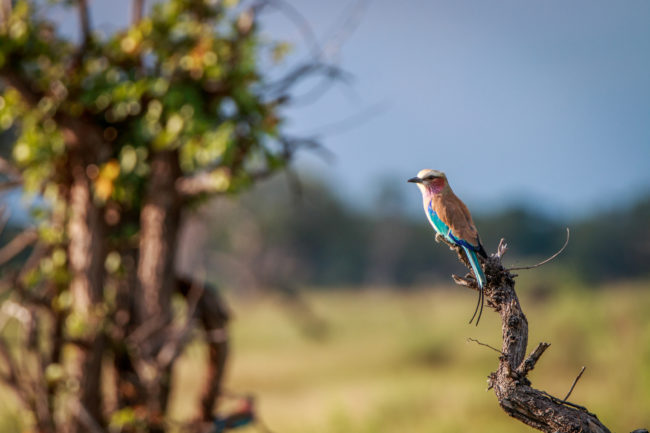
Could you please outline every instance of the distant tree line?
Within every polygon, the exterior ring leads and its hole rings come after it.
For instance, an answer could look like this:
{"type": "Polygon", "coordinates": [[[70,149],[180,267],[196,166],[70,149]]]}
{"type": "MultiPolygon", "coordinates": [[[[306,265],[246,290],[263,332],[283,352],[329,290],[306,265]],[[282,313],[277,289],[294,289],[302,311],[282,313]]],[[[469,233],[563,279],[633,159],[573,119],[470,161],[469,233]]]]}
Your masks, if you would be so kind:
{"type": "MultiPolygon", "coordinates": [[[[246,286],[253,280],[258,284],[288,280],[309,286],[353,286],[362,285],[407,286],[449,281],[450,272],[466,273],[444,245],[437,245],[424,217],[416,218],[404,214],[405,199],[389,186],[378,192],[376,207],[365,211],[351,209],[322,183],[309,180],[302,185],[302,193],[295,198],[279,181],[271,181],[235,201],[222,200],[209,207],[207,214],[210,221],[226,220],[225,224],[208,224],[208,262],[216,280],[229,275],[239,278],[242,272],[252,272],[251,278],[238,279],[238,284],[246,286]]],[[[490,214],[474,216],[487,250],[493,252],[501,237],[505,237],[509,245],[509,261],[518,264],[530,264],[555,252],[563,243],[567,225],[571,230],[571,240],[565,252],[553,265],[576,280],[588,284],[650,276],[650,194],[632,204],[614,211],[602,211],[578,220],[566,221],[552,218],[528,206],[512,206],[490,214]]],[[[419,206],[419,200],[414,196],[412,206],[419,206]]]]}
{"type": "MultiPolygon", "coordinates": [[[[412,285],[448,282],[450,273],[466,272],[444,245],[437,245],[425,218],[405,214],[405,199],[389,186],[378,192],[375,206],[365,211],[354,210],[322,183],[314,180],[303,180],[302,191],[297,197],[278,179],[273,179],[241,197],[234,198],[221,197],[203,208],[201,220],[206,227],[185,239],[190,251],[201,243],[201,266],[207,270],[209,279],[237,289],[269,284],[284,287],[354,286],[367,285],[407,287],[412,285]]],[[[508,262],[518,265],[531,264],[552,254],[562,245],[567,225],[571,230],[571,239],[567,249],[552,265],[574,280],[586,284],[603,283],[609,281],[650,277],[650,193],[626,207],[596,213],[578,220],[568,221],[553,218],[529,206],[517,205],[489,214],[476,214],[475,219],[487,251],[493,251],[502,236],[509,244],[508,262]]],[[[12,238],[21,230],[10,225],[0,234],[0,246],[12,238]]],[[[419,206],[418,198],[414,196],[412,206],[419,206]]],[[[27,255],[26,251],[15,259],[19,261],[27,255]]],[[[189,259],[181,257],[181,262],[194,261],[189,259]]]]}

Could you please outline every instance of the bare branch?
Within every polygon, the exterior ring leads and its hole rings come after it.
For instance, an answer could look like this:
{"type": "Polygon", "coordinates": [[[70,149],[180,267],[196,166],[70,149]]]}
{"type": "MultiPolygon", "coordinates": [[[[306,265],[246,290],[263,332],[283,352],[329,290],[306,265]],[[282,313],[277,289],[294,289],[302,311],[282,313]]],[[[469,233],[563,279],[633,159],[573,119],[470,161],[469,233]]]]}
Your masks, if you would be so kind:
{"type": "Polygon", "coordinates": [[[348,117],[338,121],[321,126],[307,135],[318,136],[324,135],[330,137],[334,135],[344,133],[359,127],[360,126],[386,111],[388,106],[386,103],[377,103],[348,117]]]}
{"type": "Polygon", "coordinates": [[[301,81],[309,77],[322,76],[331,79],[345,79],[347,76],[341,69],[336,66],[323,63],[310,61],[297,66],[282,77],[274,82],[270,83],[266,86],[265,93],[269,94],[271,99],[276,98],[280,95],[285,95],[290,88],[295,86],[301,81]]]}
{"type": "Polygon", "coordinates": [[[180,177],[176,182],[175,187],[177,192],[180,196],[187,197],[196,196],[202,194],[208,194],[222,192],[222,188],[218,185],[215,185],[214,176],[212,172],[202,172],[192,176],[180,177]]]}
{"type": "Polygon", "coordinates": [[[89,45],[91,38],[91,30],[89,14],[87,0],[77,0],[79,17],[79,22],[82,38],[82,46],[80,51],[82,51],[89,45]]]}
{"type": "Polygon", "coordinates": [[[343,12],[344,22],[329,39],[325,44],[324,55],[326,59],[331,59],[338,55],[339,52],[344,43],[356,29],[361,22],[361,18],[367,5],[370,1],[366,0],[358,0],[355,2],[350,4],[349,8],[343,12]]]}
{"type": "Polygon", "coordinates": [[[133,0],[132,3],[132,25],[136,25],[142,20],[144,5],[145,0],[133,0]]]}
{"type": "Polygon", "coordinates": [[[197,306],[204,292],[204,285],[193,282],[188,293],[187,298],[188,307],[187,308],[187,316],[185,325],[179,329],[175,330],[168,339],[164,346],[160,350],[157,356],[157,363],[161,369],[168,367],[180,354],[182,350],[185,346],[192,330],[196,324],[195,315],[197,306]]]}
{"type": "Polygon", "coordinates": [[[586,368],[584,365],[581,369],[581,370],[575,379],[570,389],[567,394],[564,398],[563,400],[565,401],[568,400],[568,399],[577,383],[581,377],[584,372],[586,368]]]}
{"type": "MultiPolygon", "coordinates": [[[[209,350],[209,360],[204,389],[202,394],[201,409],[201,418],[205,421],[211,421],[213,417],[213,407],[222,390],[222,381],[229,350],[227,326],[229,318],[229,312],[224,302],[215,288],[206,285],[197,307],[197,313],[204,329],[209,350]]],[[[177,278],[177,290],[182,294],[187,297],[194,283],[186,278],[177,278]]]]}
{"type": "Polygon", "coordinates": [[[471,278],[471,276],[466,277],[462,277],[454,274],[452,274],[452,278],[456,284],[470,288],[474,290],[478,290],[478,286],[475,279],[471,278]]]}
{"type": "Polygon", "coordinates": [[[5,27],[8,23],[9,18],[12,12],[12,0],[0,0],[0,27],[5,27]]]}
{"type": "Polygon", "coordinates": [[[12,239],[12,240],[0,249],[0,265],[4,264],[12,259],[27,247],[38,239],[38,234],[35,229],[31,228],[23,231],[12,239]]]}
{"type": "Polygon", "coordinates": [[[283,13],[287,18],[293,22],[302,36],[306,44],[310,46],[309,50],[313,58],[318,58],[322,51],[315,34],[308,20],[289,2],[282,0],[266,0],[262,2],[262,6],[270,6],[283,13]]]}
{"type": "Polygon", "coordinates": [[[519,270],[531,269],[539,267],[551,261],[561,254],[567,246],[569,241],[570,235],[570,231],[568,227],[566,229],[566,239],[564,245],[554,254],[545,260],[541,262],[531,266],[517,267],[508,268],[508,271],[519,270]]]}
{"type": "MultiPolygon", "coordinates": [[[[536,429],[546,432],[588,431],[592,433],[609,433],[609,429],[600,422],[596,416],[583,407],[552,396],[543,391],[532,388],[530,382],[526,376],[534,367],[541,356],[548,347],[548,343],[540,343],[530,355],[526,358],[526,349],[528,338],[528,322],[522,310],[514,288],[514,276],[501,264],[501,257],[496,253],[484,260],[484,269],[488,282],[484,289],[488,303],[500,315],[502,323],[502,355],[499,359],[498,370],[489,376],[489,387],[494,390],[500,405],[508,415],[536,429]]],[[[499,250],[503,252],[505,243],[501,241],[499,250]]]]}

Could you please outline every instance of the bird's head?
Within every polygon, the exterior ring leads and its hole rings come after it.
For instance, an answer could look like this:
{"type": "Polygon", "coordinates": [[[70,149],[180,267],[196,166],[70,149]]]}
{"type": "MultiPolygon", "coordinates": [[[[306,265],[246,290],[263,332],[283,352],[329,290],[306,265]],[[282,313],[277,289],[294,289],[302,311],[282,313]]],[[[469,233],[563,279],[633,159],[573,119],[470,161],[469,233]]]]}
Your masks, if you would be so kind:
{"type": "Polygon", "coordinates": [[[424,195],[441,193],[448,185],[446,176],[442,171],[430,169],[424,169],[419,171],[416,177],[408,179],[408,182],[416,184],[424,195]]]}

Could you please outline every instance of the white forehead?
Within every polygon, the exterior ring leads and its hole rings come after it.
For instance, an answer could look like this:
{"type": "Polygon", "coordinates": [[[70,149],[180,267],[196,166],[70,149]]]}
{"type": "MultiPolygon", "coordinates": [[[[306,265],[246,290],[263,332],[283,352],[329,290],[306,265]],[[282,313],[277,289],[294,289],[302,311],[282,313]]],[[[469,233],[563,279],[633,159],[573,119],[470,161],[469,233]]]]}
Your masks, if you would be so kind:
{"type": "Polygon", "coordinates": [[[425,177],[433,175],[433,176],[440,177],[445,177],[445,175],[442,171],[431,169],[424,169],[419,171],[417,175],[420,179],[424,179],[425,177]]]}

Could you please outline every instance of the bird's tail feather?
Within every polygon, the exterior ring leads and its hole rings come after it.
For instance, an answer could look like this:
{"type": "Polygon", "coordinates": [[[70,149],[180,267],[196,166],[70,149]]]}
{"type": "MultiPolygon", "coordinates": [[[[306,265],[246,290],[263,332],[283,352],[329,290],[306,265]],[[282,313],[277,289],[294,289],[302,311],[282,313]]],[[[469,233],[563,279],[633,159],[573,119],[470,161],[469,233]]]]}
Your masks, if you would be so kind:
{"type": "Polygon", "coordinates": [[[483,290],[486,283],[486,279],[475,251],[467,247],[463,246],[465,252],[472,269],[477,281],[479,288],[479,298],[476,306],[475,311],[469,323],[472,323],[478,312],[478,316],[475,324],[477,327],[482,314],[483,306],[483,296],[484,298],[483,290]]]}

